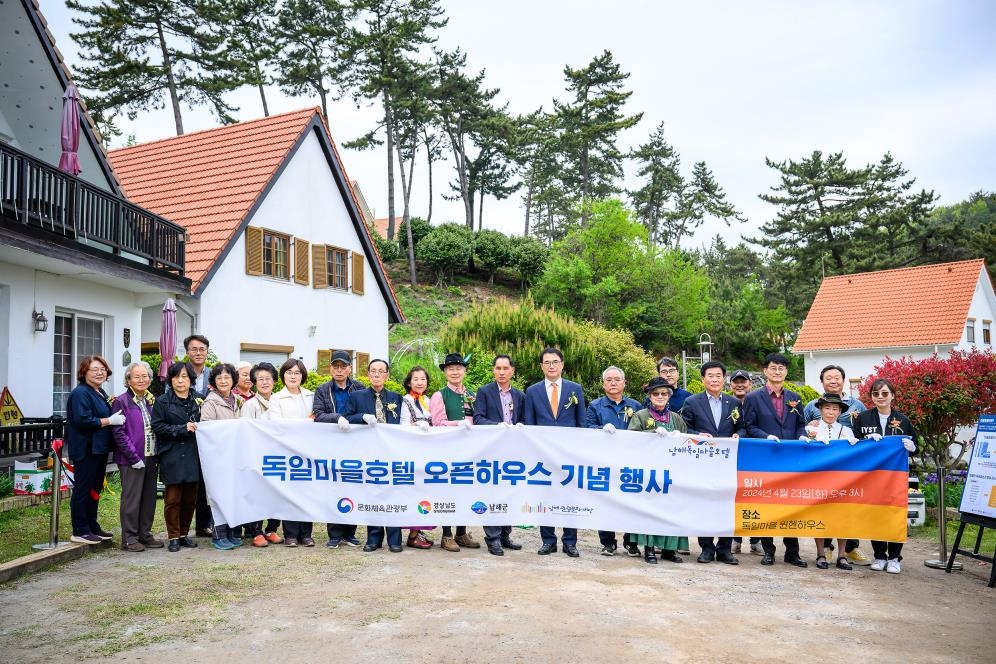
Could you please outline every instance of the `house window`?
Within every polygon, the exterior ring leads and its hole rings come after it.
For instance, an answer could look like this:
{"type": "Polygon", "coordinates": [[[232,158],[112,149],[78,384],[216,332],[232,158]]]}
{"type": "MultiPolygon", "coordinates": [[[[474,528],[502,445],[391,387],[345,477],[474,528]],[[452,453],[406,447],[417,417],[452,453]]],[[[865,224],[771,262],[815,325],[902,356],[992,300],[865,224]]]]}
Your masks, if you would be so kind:
{"type": "Polygon", "coordinates": [[[344,249],[330,246],[326,248],[326,261],[328,280],[328,287],[345,291],[348,287],[348,252],[344,249]]]}
{"type": "Polygon", "coordinates": [[[263,274],[274,278],[285,279],[289,278],[288,264],[290,240],[289,236],[279,234],[264,230],[263,235],[263,274]]]}
{"type": "Polygon", "coordinates": [[[982,326],[982,340],[983,344],[988,345],[992,345],[991,336],[991,321],[983,321],[982,326]]]}
{"type": "Polygon", "coordinates": [[[66,414],[66,405],[70,392],[77,386],[76,371],[81,358],[91,355],[103,355],[103,341],[104,323],[103,319],[68,313],[56,313],[54,324],[53,383],[53,413],[62,415],[66,414]]]}
{"type": "Polygon", "coordinates": [[[966,342],[970,344],[975,342],[975,319],[968,319],[966,325],[966,342]]]}

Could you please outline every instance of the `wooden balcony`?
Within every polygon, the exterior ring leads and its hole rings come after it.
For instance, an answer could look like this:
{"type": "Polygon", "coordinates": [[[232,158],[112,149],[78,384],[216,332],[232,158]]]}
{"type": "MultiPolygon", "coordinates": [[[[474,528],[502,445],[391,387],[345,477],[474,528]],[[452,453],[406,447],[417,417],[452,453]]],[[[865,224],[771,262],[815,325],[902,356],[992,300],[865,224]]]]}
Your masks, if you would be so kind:
{"type": "Polygon", "coordinates": [[[6,144],[0,142],[0,219],[8,229],[17,227],[18,222],[35,231],[40,230],[102,250],[119,257],[180,277],[184,276],[185,229],[136,205],[117,195],[100,189],[6,144]]]}

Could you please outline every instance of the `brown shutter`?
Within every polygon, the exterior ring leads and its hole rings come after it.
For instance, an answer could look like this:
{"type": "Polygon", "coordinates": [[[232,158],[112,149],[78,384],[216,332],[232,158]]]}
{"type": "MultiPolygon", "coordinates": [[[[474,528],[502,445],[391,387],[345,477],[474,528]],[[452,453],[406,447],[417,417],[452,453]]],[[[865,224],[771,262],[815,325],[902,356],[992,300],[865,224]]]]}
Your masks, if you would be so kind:
{"type": "Polygon", "coordinates": [[[352,292],[359,295],[363,295],[364,291],[364,256],[360,253],[352,252],[352,292]]]}
{"type": "Polygon", "coordinates": [[[263,274],[263,233],[262,229],[253,227],[247,227],[245,233],[246,263],[246,273],[255,276],[259,276],[263,274]]]}
{"type": "Polygon", "coordinates": [[[295,237],[293,241],[294,243],[294,256],[295,260],[294,267],[294,282],[305,286],[309,284],[309,250],[310,244],[306,241],[300,238],[295,237]]]}
{"type": "Polygon", "coordinates": [[[365,371],[370,361],[370,357],[369,353],[356,352],[356,369],[358,373],[366,372],[365,371]]]}
{"type": "Polygon", "coordinates": [[[317,351],[317,373],[324,375],[330,375],[331,373],[330,369],[332,350],[323,350],[321,349],[317,351]]]}
{"type": "Polygon", "coordinates": [[[317,245],[311,245],[313,280],[313,287],[317,289],[322,288],[327,288],[328,282],[326,259],[326,250],[325,245],[317,245]]]}

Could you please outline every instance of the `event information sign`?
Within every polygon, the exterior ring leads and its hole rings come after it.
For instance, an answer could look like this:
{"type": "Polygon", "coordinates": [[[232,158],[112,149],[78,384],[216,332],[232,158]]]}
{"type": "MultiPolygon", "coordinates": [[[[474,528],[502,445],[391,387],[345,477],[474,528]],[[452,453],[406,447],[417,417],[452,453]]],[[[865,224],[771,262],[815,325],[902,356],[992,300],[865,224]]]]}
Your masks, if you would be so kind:
{"type": "Polygon", "coordinates": [[[976,437],[970,459],[968,472],[959,511],[996,519],[996,415],[982,415],[979,420],[976,437]]]}
{"type": "Polygon", "coordinates": [[[860,443],[711,439],[640,432],[534,427],[485,426],[420,430],[415,427],[354,425],[349,432],[307,421],[239,420],[200,422],[197,437],[206,487],[218,522],[238,524],[266,518],[408,527],[423,525],[541,525],[689,536],[820,536],[902,541],[906,538],[908,457],[898,437],[860,443]]]}

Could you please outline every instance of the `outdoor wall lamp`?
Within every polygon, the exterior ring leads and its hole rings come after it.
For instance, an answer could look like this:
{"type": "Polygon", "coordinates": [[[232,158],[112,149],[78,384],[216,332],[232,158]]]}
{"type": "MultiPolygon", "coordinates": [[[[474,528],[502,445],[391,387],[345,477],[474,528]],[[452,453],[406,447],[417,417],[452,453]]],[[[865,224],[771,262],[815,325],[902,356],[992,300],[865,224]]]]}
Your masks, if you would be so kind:
{"type": "Polygon", "coordinates": [[[48,320],[43,311],[39,312],[33,310],[32,315],[34,332],[46,332],[48,328],[48,320]]]}

